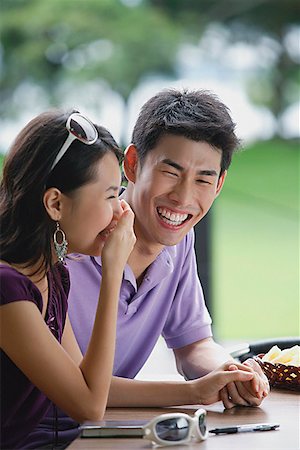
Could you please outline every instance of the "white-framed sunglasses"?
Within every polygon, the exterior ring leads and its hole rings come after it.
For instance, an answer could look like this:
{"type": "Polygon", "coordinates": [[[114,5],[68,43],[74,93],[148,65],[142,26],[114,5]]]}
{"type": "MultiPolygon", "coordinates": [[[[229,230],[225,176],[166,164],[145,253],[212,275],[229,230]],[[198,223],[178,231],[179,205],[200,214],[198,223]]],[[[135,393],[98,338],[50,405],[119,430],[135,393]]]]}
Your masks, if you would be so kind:
{"type": "Polygon", "coordinates": [[[76,112],[71,114],[68,118],[66,123],[66,127],[69,133],[67,138],[63,144],[56,157],[51,167],[50,171],[54,170],[53,169],[61,159],[68,149],[73,141],[77,139],[87,145],[91,145],[95,143],[98,137],[98,133],[93,123],[86,117],[78,112],[76,112]]]}
{"type": "Polygon", "coordinates": [[[169,413],[160,415],[154,418],[143,427],[144,434],[144,438],[152,441],[152,443],[162,446],[167,446],[183,444],[190,442],[193,438],[198,442],[205,440],[208,436],[208,432],[206,424],[206,411],[203,409],[198,409],[192,417],[184,413],[169,413]]]}

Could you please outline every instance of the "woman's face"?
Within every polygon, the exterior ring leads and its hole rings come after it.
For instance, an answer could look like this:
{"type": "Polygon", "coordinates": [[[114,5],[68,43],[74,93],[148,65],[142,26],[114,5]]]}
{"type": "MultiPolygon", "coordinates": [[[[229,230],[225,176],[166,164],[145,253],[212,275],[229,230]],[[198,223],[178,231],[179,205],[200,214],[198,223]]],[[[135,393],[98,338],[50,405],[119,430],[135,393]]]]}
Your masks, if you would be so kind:
{"type": "Polygon", "coordinates": [[[95,256],[99,256],[106,240],[110,233],[115,227],[118,220],[122,212],[118,195],[120,185],[121,181],[121,177],[118,160],[112,152],[107,152],[97,164],[96,175],[93,181],[76,190],[71,196],[62,195],[62,216],[60,221],[60,226],[66,235],[68,243],[68,253],[80,253],[95,256]]]}

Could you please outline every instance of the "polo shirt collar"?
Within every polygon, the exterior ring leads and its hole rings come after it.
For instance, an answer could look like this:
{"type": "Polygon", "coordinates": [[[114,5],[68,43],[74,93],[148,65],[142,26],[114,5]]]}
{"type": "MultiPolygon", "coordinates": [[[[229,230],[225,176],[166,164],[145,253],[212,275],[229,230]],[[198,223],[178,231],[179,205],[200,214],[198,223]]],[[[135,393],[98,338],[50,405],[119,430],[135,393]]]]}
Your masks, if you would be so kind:
{"type": "MultiPolygon", "coordinates": [[[[132,285],[136,292],[138,291],[138,296],[143,294],[145,292],[154,287],[158,284],[174,270],[174,266],[173,259],[171,255],[173,248],[169,247],[164,247],[163,249],[146,271],[143,281],[138,290],[137,288],[136,279],[130,266],[127,263],[124,270],[123,279],[127,281],[132,285]]],[[[93,264],[97,266],[100,270],[100,273],[102,273],[102,268],[101,257],[91,257],[93,264]]]]}

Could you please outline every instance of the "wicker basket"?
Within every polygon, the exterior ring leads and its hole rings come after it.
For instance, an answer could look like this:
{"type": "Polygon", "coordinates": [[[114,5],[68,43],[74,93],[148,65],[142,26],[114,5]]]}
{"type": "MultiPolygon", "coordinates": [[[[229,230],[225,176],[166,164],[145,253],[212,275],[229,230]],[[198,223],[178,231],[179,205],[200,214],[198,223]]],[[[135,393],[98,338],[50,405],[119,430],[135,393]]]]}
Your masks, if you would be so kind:
{"type": "Polygon", "coordinates": [[[261,361],[264,354],[260,354],[253,358],[259,363],[268,379],[269,380],[270,386],[299,391],[300,391],[300,367],[285,365],[286,364],[276,363],[275,364],[265,361],[261,361]]]}

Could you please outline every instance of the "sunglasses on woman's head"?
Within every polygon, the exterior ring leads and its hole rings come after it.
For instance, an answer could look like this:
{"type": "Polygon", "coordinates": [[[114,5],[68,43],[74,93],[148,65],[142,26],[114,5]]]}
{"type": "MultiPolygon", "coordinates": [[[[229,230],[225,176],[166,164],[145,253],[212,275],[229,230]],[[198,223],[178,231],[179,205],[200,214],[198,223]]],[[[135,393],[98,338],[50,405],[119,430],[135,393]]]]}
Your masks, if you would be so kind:
{"type": "Polygon", "coordinates": [[[80,113],[76,112],[71,114],[68,119],[66,123],[66,127],[69,133],[67,138],[58,153],[51,167],[50,171],[54,170],[53,169],[61,159],[68,149],[73,141],[77,139],[87,145],[91,145],[95,143],[98,137],[98,133],[93,123],[87,118],[80,113]]]}
{"type": "Polygon", "coordinates": [[[152,441],[152,442],[161,446],[167,446],[180,444],[184,444],[190,442],[192,438],[199,442],[206,439],[208,435],[206,424],[206,411],[203,409],[198,409],[192,417],[184,413],[175,413],[163,414],[154,418],[143,427],[144,431],[144,438],[152,441]]]}

